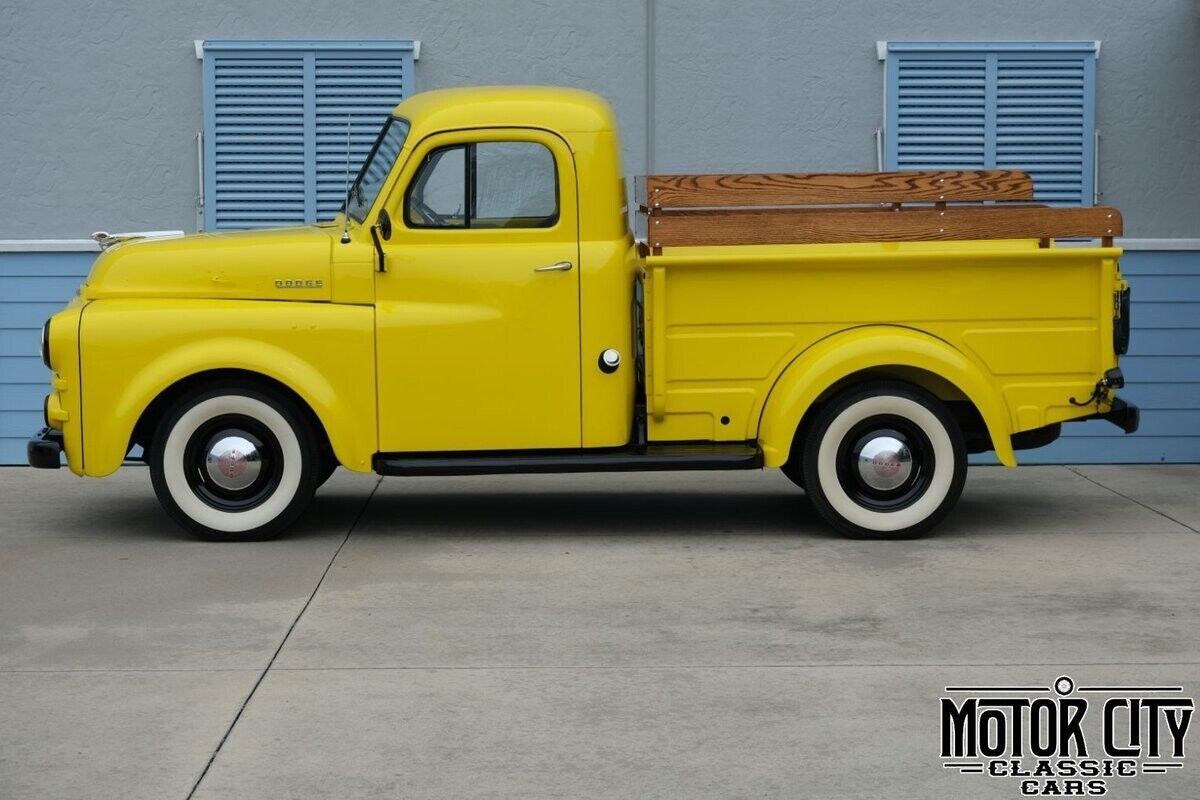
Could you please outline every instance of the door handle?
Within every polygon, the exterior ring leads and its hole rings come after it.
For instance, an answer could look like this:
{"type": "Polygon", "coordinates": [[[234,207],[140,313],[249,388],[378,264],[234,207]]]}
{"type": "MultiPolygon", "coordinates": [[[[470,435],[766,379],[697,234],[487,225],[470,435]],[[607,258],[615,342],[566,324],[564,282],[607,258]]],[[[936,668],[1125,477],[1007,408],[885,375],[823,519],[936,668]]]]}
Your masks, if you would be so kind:
{"type": "Polygon", "coordinates": [[[535,268],[534,268],[533,272],[547,272],[560,271],[564,272],[572,269],[572,263],[568,261],[561,261],[556,263],[535,268]]]}

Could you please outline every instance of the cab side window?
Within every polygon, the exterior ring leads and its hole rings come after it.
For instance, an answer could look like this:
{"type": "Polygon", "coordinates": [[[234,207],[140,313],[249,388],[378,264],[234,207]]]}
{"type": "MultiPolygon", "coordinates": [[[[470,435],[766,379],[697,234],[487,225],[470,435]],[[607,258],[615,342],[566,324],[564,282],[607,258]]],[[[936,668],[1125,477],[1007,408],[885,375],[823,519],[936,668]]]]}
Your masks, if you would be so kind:
{"type": "Polygon", "coordinates": [[[552,227],[557,221],[559,212],[558,182],[553,153],[543,145],[533,142],[481,142],[443,148],[430,152],[406,193],[405,216],[408,226],[415,228],[475,228],[479,229],[552,227]]]}

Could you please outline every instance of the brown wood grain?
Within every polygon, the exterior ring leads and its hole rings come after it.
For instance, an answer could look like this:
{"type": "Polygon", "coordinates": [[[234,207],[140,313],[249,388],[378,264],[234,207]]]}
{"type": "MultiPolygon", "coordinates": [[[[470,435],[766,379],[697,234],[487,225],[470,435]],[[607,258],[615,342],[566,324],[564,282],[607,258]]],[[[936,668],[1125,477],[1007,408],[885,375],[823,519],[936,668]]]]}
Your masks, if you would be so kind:
{"type": "Polygon", "coordinates": [[[817,213],[808,209],[739,209],[667,212],[647,218],[646,238],[651,248],[689,246],[875,242],[998,239],[1108,238],[1124,234],[1121,214],[1112,207],[1072,208],[982,206],[894,210],[888,209],[822,209],[817,213]]]}
{"type": "Polygon", "coordinates": [[[927,171],[860,173],[836,173],[665,175],[642,176],[635,183],[635,200],[643,208],[679,209],[742,206],[778,206],[820,204],[983,201],[988,200],[1028,201],[1033,199],[1033,183],[1027,173],[1007,170],[978,171],[927,171]]]}

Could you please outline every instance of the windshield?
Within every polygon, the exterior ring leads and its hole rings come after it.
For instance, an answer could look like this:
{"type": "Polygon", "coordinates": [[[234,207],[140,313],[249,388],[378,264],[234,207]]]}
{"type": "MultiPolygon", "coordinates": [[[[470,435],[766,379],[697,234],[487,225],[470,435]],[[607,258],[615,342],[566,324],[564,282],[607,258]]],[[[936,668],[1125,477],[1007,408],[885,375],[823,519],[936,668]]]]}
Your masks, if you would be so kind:
{"type": "Polygon", "coordinates": [[[370,153],[365,161],[349,191],[348,202],[344,207],[347,211],[349,216],[357,221],[362,222],[393,166],[404,144],[410,129],[410,123],[406,120],[398,118],[389,118],[382,129],[370,153]]]}

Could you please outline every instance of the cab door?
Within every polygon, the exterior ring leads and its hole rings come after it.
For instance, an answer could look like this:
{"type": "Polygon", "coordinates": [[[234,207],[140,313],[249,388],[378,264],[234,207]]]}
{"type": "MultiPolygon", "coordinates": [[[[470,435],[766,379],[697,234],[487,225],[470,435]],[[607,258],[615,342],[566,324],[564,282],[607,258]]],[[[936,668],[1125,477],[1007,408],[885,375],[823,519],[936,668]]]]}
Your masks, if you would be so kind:
{"type": "Polygon", "coordinates": [[[570,150],[558,136],[542,130],[509,128],[453,132],[429,137],[417,144],[387,202],[393,222],[393,235],[384,244],[388,271],[376,274],[376,329],[380,451],[387,452],[498,450],[577,447],[581,446],[579,251],[575,169],[570,150]]]}

